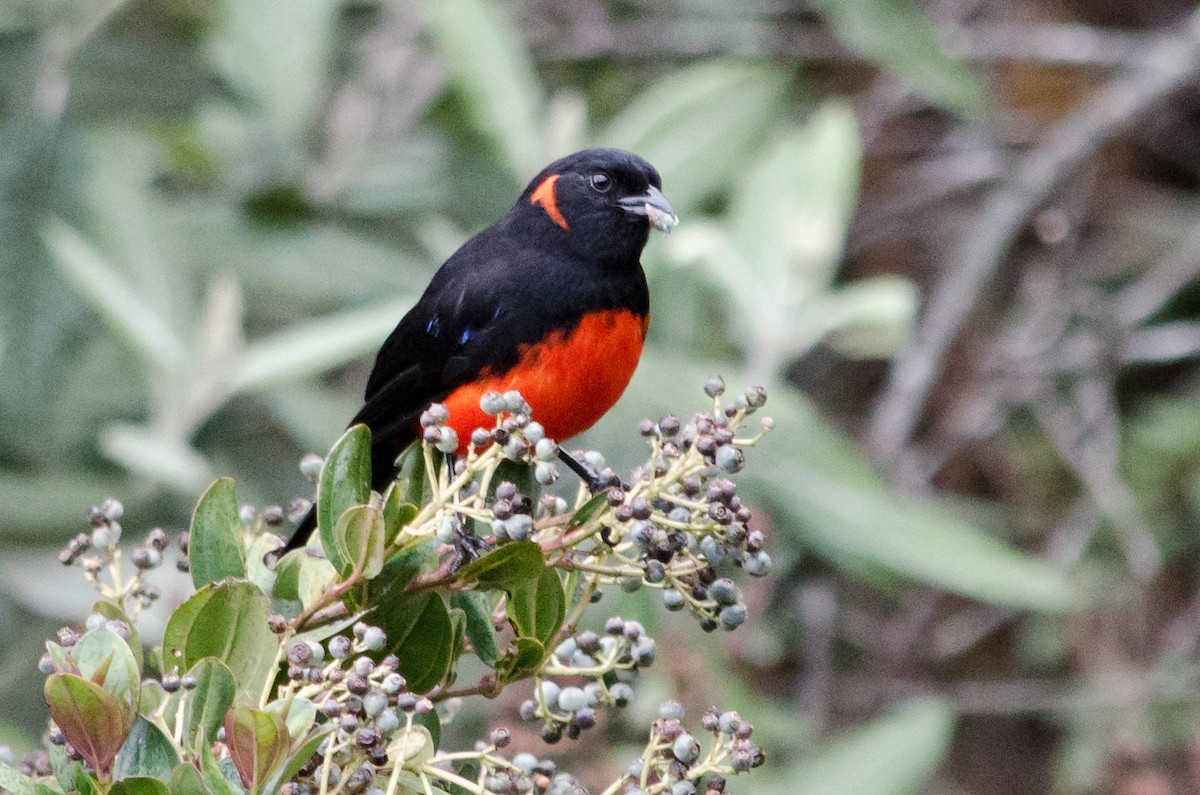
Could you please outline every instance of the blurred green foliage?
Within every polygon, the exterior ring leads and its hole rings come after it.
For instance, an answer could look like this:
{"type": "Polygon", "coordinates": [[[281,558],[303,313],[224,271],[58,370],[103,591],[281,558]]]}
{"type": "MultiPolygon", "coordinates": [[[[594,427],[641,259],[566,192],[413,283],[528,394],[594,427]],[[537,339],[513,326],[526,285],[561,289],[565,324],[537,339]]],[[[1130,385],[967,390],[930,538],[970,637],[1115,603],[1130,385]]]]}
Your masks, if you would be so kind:
{"type": "MultiPolygon", "coordinates": [[[[306,450],[326,450],[355,410],[369,357],[448,252],[507,208],[526,178],[554,157],[586,145],[621,146],[653,161],[683,222],[675,237],[652,242],[645,261],[653,292],[651,343],[632,387],[617,409],[581,442],[610,451],[628,447],[637,418],[687,403],[704,374],[719,370],[730,383],[767,383],[777,425],[745,487],[775,515],[774,553],[785,572],[811,554],[894,595],[915,582],[1011,609],[1061,612],[1081,599],[1065,574],[965,520],[961,511],[899,495],[873,471],[855,445],[782,380],[785,367],[821,343],[851,356],[887,357],[907,341],[916,310],[916,290],[902,278],[836,281],[857,193],[862,152],[853,115],[841,101],[816,102],[794,64],[766,57],[677,58],[640,64],[607,57],[548,63],[523,40],[508,9],[487,0],[433,0],[423,3],[315,0],[284,4],[263,0],[29,0],[0,7],[0,544],[34,550],[5,556],[10,599],[48,616],[76,613],[32,582],[52,583],[50,545],[77,533],[88,506],[114,493],[138,522],[181,525],[201,488],[221,474],[237,475],[241,500],[283,502],[304,487],[294,464],[306,450]]],[[[944,701],[923,701],[902,708],[820,755],[773,755],[779,792],[820,791],[884,749],[907,771],[889,791],[890,767],[860,779],[862,792],[910,791],[946,754],[954,718],[944,701]]],[[[976,113],[987,101],[963,65],[937,55],[930,20],[907,2],[817,3],[850,48],[878,60],[939,106],[976,113]]],[[[712,18],[716,3],[679,3],[680,20],[712,18]]],[[[4,667],[31,665],[38,649],[32,646],[3,660],[4,667]]],[[[16,719],[15,690],[3,692],[0,720],[16,719]]],[[[0,618],[5,637],[22,612],[5,603],[0,618]]]]}

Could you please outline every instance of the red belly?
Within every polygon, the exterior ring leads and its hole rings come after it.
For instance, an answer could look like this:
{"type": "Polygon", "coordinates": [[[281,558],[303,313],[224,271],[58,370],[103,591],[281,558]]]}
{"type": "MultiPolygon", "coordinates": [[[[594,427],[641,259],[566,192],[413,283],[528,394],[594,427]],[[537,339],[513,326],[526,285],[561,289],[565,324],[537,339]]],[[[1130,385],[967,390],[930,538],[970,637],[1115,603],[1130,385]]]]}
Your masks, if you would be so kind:
{"type": "Polygon", "coordinates": [[[459,435],[461,453],[465,451],[471,433],[476,427],[493,428],[496,419],[484,413],[479,406],[480,396],[489,391],[518,390],[533,409],[532,418],[544,426],[547,436],[558,441],[565,440],[591,427],[620,397],[637,367],[649,319],[627,310],[607,310],[587,314],[573,330],[554,333],[540,343],[522,345],[518,364],[505,374],[484,373],[480,379],[455,390],[443,402],[451,414],[449,424],[459,435]]]}

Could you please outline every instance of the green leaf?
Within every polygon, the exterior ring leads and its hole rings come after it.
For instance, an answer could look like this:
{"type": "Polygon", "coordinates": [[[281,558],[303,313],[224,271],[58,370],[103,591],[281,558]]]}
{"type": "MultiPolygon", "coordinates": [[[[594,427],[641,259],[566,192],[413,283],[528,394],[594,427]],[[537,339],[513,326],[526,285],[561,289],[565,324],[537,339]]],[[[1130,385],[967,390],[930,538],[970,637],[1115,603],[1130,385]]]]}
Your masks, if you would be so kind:
{"type": "Polygon", "coordinates": [[[72,673],[78,675],[80,672],[77,664],[69,651],[59,644],[52,641],[47,641],[46,644],[47,651],[55,667],[55,672],[60,673],[72,673]]]}
{"type": "Polygon", "coordinates": [[[141,776],[125,777],[116,782],[108,792],[108,795],[174,795],[174,791],[169,789],[166,783],[156,778],[141,776]]]}
{"type": "Polygon", "coordinates": [[[955,718],[951,706],[942,699],[928,698],[908,702],[850,733],[807,758],[789,772],[778,790],[794,795],[854,795],[867,792],[877,795],[900,795],[920,791],[922,783],[941,765],[948,751],[953,734],[955,718]]]}
{"type": "Polygon", "coordinates": [[[477,657],[487,666],[494,667],[499,656],[495,629],[492,619],[492,600],[487,594],[476,591],[459,591],[451,594],[450,599],[451,606],[463,610],[466,620],[466,634],[477,657]]]}
{"type": "Polygon", "coordinates": [[[397,472],[395,480],[395,489],[401,501],[415,505],[425,505],[432,497],[421,443],[413,443],[402,452],[397,461],[397,472]]]}
{"type": "Polygon", "coordinates": [[[545,647],[549,647],[562,624],[566,610],[566,602],[562,583],[556,569],[547,567],[542,569],[538,577],[513,586],[508,591],[506,613],[516,628],[519,636],[536,639],[545,647]]]}
{"type": "Polygon", "coordinates": [[[229,577],[245,578],[246,566],[243,547],[239,539],[241,527],[233,479],[221,478],[213,483],[200,498],[193,515],[189,532],[188,555],[193,584],[197,589],[229,577]]]}
{"type": "Polygon", "coordinates": [[[500,589],[505,590],[535,579],[545,566],[545,559],[540,547],[533,541],[520,541],[506,544],[462,567],[458,573],[457,578],[460,583],[475,583],[480,590],[500,589]]]}
{"type": "Polygon", "coordinates": [[[267,563],[266,559],[269,554],[281,549],[284,543],[279,537],[272,533],[264,532],[251,537],[249,545],[246,551],[246,573],[245,578],[254,584],[265,593],[270,594],[274,593],[277,574],[267,563]]]}
{"type": "Polygon", "coordinates": [[[291,740],[283,717],[276,712],[255,709],[239,704],[229,711],[225,721],[225,743],[229,750],[230,756],[241,777],[243,784],[253,792],[259,792],[275,770],[286,759],[291,740]]]}
{"type": "MultiPolygon", "coordinates": [[[[241,779],[240,774],[232,765],[224,766],[214,758],[211,742],[206,741],[199,744],[199,757],[202,776],[206,787],[212,795],[244,795],[244,791],[241,786],[241,779]]],[[[227,762],[230,760],[221,760],[227,762]]]]}
{"type": "Polygon", "coordinates": [[[315,733],[294,751],[290,753],[282,766],[269,780],[263,791],[268,792],[276,792],[281,784],[295,777],[298,772],[317,751],[322,741],[336,728],[330,724],[318,728],[315,733]]]}
{"type": "Polygon", "coordinates": [[[54,775],[61,789],[55,791],[76,792],[80,795],[102,795],[101,786],[94,775],[87,771],[83,762],[67,758],[66,746],[59,746],[51,744],[47,749],[54,775]]]}
{"type": "Polygon", "coordinates": [[[253,392],[295,382],[318,375],[376,350],[404,313],[413,303],[411,299],[390,301],[363,309],[350,310],[304,323],[248,344],[242,352],[233,379],[232,389],[236,392],[253,392]]]}
{"type": "Polygon", "coordinates": [[[235,3],[218,5],[212,13],[214,23],[206,36],[212,61],[239,100],[237,109],[247,117],[245,135],[254,137],[255,164],[266,175],[298,176],[306,163],[303,144],[316,121],[334,48],[339,6],[335,0],[319,0],[284,6],[270,0],[241,0],[235,3]]]}
{"type": "Polygon", "coordinates": [[[616,146],[638,153],[656,166],[662,177],[664,193],[687,222],[687,212],[728,186],[740,174],[776,121],[786,96],[790,80],[788,72],[773,65],[719,59],[680,69],[670,70],[667,77],[656,81],[624,108],[596,138],[601,145],[616,146]]]}
{"type": "Polygon", "coordinates": [[[451,623],[447,609],[439,594],[429,592],[412,595],[400,595],[377,606],[366,620],[383,628],[387,636],[387,647],[381,654],[394,653],[400,660],[399,672],[405,676],[410,690],[415,693],[424,693],[442,681],[450,667],[453,638],[451,623]]]}
{"type": "Polygon", "coordinates": [[[290,738],[300,738],[306,736],[315,723],[317,713],[315,704],[306,698],[300,698],[293,696],[274,700],[264,706],[265,710],[276,712],[283,718],[290,738]]]}
{"type": "Polygon", "coordinates": [[[101,686],[113,697],[122,714],[124,730],[128,731],[136,717],[140,701],[141,679],[139,669],[132,652],[124,639],[111,630],[102,627],[86,632],[71,649],[71,654],[78,666],[80,676],[101,686]]]}
{"type": "Polygon", "coordinates": [[[732,197],[729,218],[732,251],[737,253],[705,257],[710,275],[741,308],[735,313],[761,372],[775,372],[789,355],[800,355],[831,331],[811,322],[809,304],[828,290],[843,256],[844,241],[857,200],[861,151],[857,126],[851,108],[841,103],[826,103],[800,128],[787,131],[748,167],[732,197]]]}
{"type": "Polygon", "coordinates": [[[93,604],[90,612],[100,614],[111,620],[121,621],[129,628],[130,636],[126,642],[127,646],[132,653],[139,675],[144,665],[144,651],[141,644],[140,637],[135,624],[122,608],[114,602],[108,599],[101,599],[93,604]]]}
{"type": "Polygon", "coordinates": [[[442,731],[440,718],[436,710],[423,714],[419,714],[415,716],[413,721],[415,725],[423,726],[431,735],[435,749],[441,745],[441,737],[442,731]]]}
{"type": "Polygon", "coordinates": [[[32,779],[22,774],[7,764],[0,761],[0,789],[6,790],[14,795],[39,795],[40,791],[47,790],[32,779]]]}
{"type": "Polygon", "coordinates": [[[542,488],[541,484],[536,480],[534,467],[525,463],[502,459],[498,464],[492,478],[488,496],[494,496],[494,490],[501,483],[507,481],[512,483],[517,487],[518,491],[528,497],[532,504],[536,505],[540,499],[542,488]]]}
{"type": "Polygon", "coordinates": [[[1058,611],[1072,609],[1079,605],[1077,594],[1061,572],[970,525],[937,504],[920,502],[882,489],[860,489],[817,472],[809,472],[799,481],[789,475],[796,470],[772,456],[764,456],[763,469],[755,478],[777,494],[789,493],[792,506],[776,503],[789,517],[788,530],[819,554],[850,569],[875,566],[971,598],[1014,609],[1058,611]]]}
{"type": "Polygon", "coordinates": [[[101,252],[75,230],[59,219],[48,220],[43,231],[43,239],[55,263],[75,289],[134,350],[158,368],[170,371],[180,370],[187,359],[186,349],[174,328],[123,280],[101,252]]]}
{"type": "Polygon", "coordinates": [[[323,597],[328,589],[337,581],[338,576],[329,560],[322,558],[313,557],[299,550],[298,561],[297,588],[299,600],[304,607],[308,607],[323,597]]]}
{"type": "Polygon", "coordinates": [[[335,542],[338,546],[343,564],[340,573],[344,580],[353,572],[358,572],[368,580],[378,575],[383,568],[385,523],[384,514],[378,509],[369,505],[358,505],[350,508],[340,515],[334,531],[335,542]]]}
{"type": "Polygon", "coordinates": [[[371,489],[371,436],[370,431],[365,425],[359,424],[349,428],[334,445],[326,459],[319,478],[318,491],[317,520],[321,541],[330,562],[337,571],[345,570],[346,563],[335,538],[335,529],[342,514],[352,506],[366,504],[369,500],[371,489]]]}
{"type": "Polygon", "coordinates": [[[431,734],[426,727],[415,724],[412,731],[397,733],[387,748],[389,756],[397,766],[410,770],[419,770],[437,751],[431,734]]]}
{"type": "Polygon", "coordinates": [[[495,668],[496,681],[500,684],[504,684],[522,679],[533,674],[545,658],[547,651],[545,647],[541,642],[529,637],[516,637],[513,642],[512,646],[497,662],[495,668]]]}
{"type": "Polygon", "coordinates": [[[44,695],[54,721],[63,732],[68,741],[104,780],[110,779],[116,754],[128,732],[121,709],[114,697],[101,686],[71,674],[51,674],[44,685],[44,695]]]}
{"type": "Polygon", "coordinates": [[[419,508],[413,503],[404,501],[402,492],[397,483],[394,482],[389,486],[384,495],[382,511],[385,525],[384,542],[384,549],[389,549],[398,535],[416,516],[419,508]]]}
{"type": "Polygon", "coordinates": [[[171,776],[169,783],[169,788],[171,795],[209,795],[200,771],[191,763],[183,763],[176,767],[171,776]]]}
{"type": "Polygon", "coordinates": [[[133,776],[147,776],[155,780],[167,781],[180,761],[179,755],[171,740],[159,727],[142,716],[138,716],[129,735],[118,752],[114,767],[114,778],[127,779],[133,776]]]}
{"type": "Polygon", "coordinates": [[[450,658],[451,664],[443,682],[446,686],[450,686],[456,681],[458,673],[457,666],[466,648],[466,616],[464,611],[458,608],[451,607],[447,609],[450,622],[451,645],[450,658]]]}
{"type": "Polygon", "coordinates": [[[387,560],[379,576],[368,582],[367,603],[380,609],[393,600],[404,597],[403,592],[408,583],[425,567],[436,561],[436,541],[424,541],[404,548],[387,560]]]}
{"type": "Polygon", "coordinates": [[[223,723],[226,714],[233,704],[237,689],[237,682],[230,668],[216,657],[207,657],[198,661],[188,672],[196,680],[196,686],[187,692],[184,709],[184,746],[191,748],[198,731],[206,738],[214,738],[223,723]]]}
{"type": "Polygon", "coordinates": [[[272,593],[273,598],[277,600],[294,601],[300,601],[299,582],[302,560],[308,556],[304,549],[295,549],[285,554],[277,561],[275,569],[276,577],[272,593]]]}
{"type": "Polygon", "coordinates": [[[910,0],[816,0],[815,6],[832,28],[834,33],[849,50],[879,63],[897,76],[908,89],[938,106],[965,116],[976,116],[983,110],[986,100],[985,89],[965,64],[944,54],[936,28],[921,7],[910,0]]]}
{"type": "Polygon", "coordinates": [[[524,183],[544,165],[546,148],[540,83],[525,42],[499,3],[482,0],[437,0],[425,3],[425,15],[435,42],[467,102],[467,106],[477,129],[492,138],[516,182],[524,183]]]}
{"type": "Polygon", "coordinates": [[[145,679],[140,689],[140,697],[139,710],[141,714],[149,715],[154,713],[166,704],[171,698],[162,687],[159,681],[151,679],[145,679]]]}
{"type": "Polygon", "coordinates": [[[568,528],[573,529],[584,525],[602,513],[607,505],[608,494],[606,490],[593,495],[573,513],[568,522],[568,528]]]}
{"type": "Polygon", "coordinates": [[[239,693],[256,704],[267,679],[275,674],[274,661],[280,642],[267,626],[266,619],[270,609],[270,602],[257,587],[247,582],[228,581],[205,586],[180,606],[168,621],[163,640],[163,665],[187,671],[205,657],[214,657],[228,666],[239,686],[239,693]]]}

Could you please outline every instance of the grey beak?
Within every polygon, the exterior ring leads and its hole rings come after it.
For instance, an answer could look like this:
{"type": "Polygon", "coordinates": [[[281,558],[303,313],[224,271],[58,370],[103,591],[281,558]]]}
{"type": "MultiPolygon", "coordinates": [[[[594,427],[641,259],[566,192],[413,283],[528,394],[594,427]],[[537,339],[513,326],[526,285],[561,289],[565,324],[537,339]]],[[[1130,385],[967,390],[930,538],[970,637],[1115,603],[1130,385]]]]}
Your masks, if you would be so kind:
{"type": "Polygon", "coordinates": [[[678,218],[673,209],[664,196],[657,188],[650,186],[645,194],[619,199],[618,203],[627,213],[646,217],[654,228],[667,233],[678,223],[678,218]]]}

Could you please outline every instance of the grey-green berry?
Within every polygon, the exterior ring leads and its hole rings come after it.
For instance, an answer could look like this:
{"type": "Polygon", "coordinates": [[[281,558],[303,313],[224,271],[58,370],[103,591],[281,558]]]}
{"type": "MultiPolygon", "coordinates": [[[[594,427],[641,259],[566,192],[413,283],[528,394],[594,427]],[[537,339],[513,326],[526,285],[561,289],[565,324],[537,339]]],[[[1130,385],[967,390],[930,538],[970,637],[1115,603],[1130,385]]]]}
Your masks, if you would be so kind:
{"type": "Polygon", "coordinates": [[[745,461],[745,457],[743,451],[733,444],[724,444],[717,448],[715,455],[714,460],[718,468],[725,472],[730,474],[738,472],[744,467],[745,461]]]}
{"type": "Polygon", "coordinates": [[[690,734],[685,732],[676,739],[672,747],[672,753],[679,761],[688,764],[694,763],[699,757],[701,748],[698,741],[690,734]]]}
{"type": "Polygon", "coordinates": [[[498,392],[493,391],[489,391],[480,397],[480,407],[487,415],[497,415],[506,410],[506,403],[504,395],[498,392]]]}

